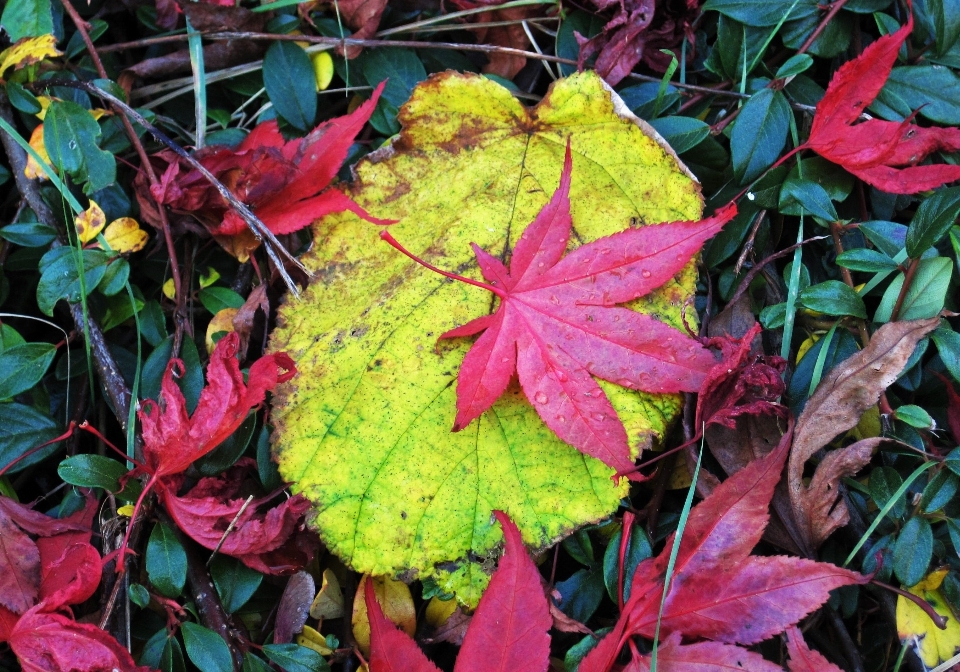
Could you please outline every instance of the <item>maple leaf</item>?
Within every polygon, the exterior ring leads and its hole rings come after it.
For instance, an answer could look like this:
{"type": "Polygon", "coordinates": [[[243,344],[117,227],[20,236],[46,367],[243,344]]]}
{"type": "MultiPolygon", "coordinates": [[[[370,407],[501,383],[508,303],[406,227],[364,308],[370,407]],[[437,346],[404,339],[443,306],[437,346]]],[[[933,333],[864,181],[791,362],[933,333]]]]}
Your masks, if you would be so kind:
{"type": "MultiPolygon", "coordinates": [[[[454,672],[546,672],[549,664],[550,642],[548,632],[552,622],[547,601],[542,589],[538,570],[526,552],[518,529],[502,511],[494,511],[504,533],[504,554],[473,616],[455,665],[454,672]]],[[[438,668],[428,660],[412,639],[385,617],[376,597],[371,580],[367,581],[365,595],[371,630],[370,672],[439,672],[438,668]]]]}
{"type": "Polygon", "coordinates": [[[795,626],[791,626],[784,631],[787,637],[786,646],[789,658],[788,663],[788,672],[841,672],[839,667],[831,663],[819,653],[810,649],[805,642],[799,629],[795,626]]]}
{"type": "Polygon", "coordinates": [[[825,94],[817,106],[809,138],[802,148],[809,148],[875,187],[887,193],[911,194],[935,188],[960,178],[960,166],[941,164],[920,166],[915,165],[936,151],[960,151],[960,128],[925,128],[912,123],[912,115],[902,122],[873,119],[855,124],[865,108],[873,102],[889,76],[900,49],[913,28],[913,13],[908,10],[908,22],[894,33],[880,37],[857,57],[841,66],[830,81],[825,94]]]}
{"type": "MultiPolygon", "coordinates": [[[[374,218],[340,190],[328,187],[334,179],[356,136],[370,118],[386,82],[375,89],[371,98],[348,115],[326,121],[302,138],[284,141],[275,119],[260,124],[235,148],[213,147],[198,151],[194,157],[231,190],[274,234],[288,234],[303,228],[322,216],[335,212],[350,211],[371,222],[385,224],[393,221],[374,218]]],[[[259,245],[243,218],[227,205],[219,193],[199,171],[191,169],[181,174],[181,158],[169,151],[163,151],[153,157],[165,166],[158,184],[146,188],[145,178],[138,176],[138,199],[145,208],[144,218],[158,226],[159,221],[145,195],[145,189],[159,205],[169,205],[175,211],[195,216],[227,250],[241,258],[259,245]]]]}
{"type": "Polygon", "coordinates": [[[560,184],[554,195],[520,237],[512,253],[509,271],[499,259],[472,245],[486,284],[439,270],[409,253],[385,230],[380,236],[409,257],[440,274],[492,291],[501,300],[497,311],[442,334],[440,338],[462,337],[484,331],[464,359],[458,375],[456,431],[463,429],[493,404],[505,391],[516,369],[525,394],[547,426],[563,440],[624,474],[634,471],[625,429],[612,405],[592,375],[628,388],[660,393],[698,390],[715,363],[714,356],[695,339],[647,315],[614,305],[642,297],[674,276],[704,244],[737,214],[733,203],[700,222],[676,222],[626,230],[584,245],[563,258],[572,226],[569,197],[572,159],[568,143],[560,184]]]}
{"type": "Polygon", "coordinates": [[[615,627],[580,664],[580,672],[605,672],[611,668],[621,648],[634,636],[654,637],[662,602],[661,634],[679,633],[686,638],[704,638],[727,644],[755,644],[793,625],[828,599],[830,590],[845,585],[867,582],[867,577],[829,564],[785,556],[761,557],[749,555],[769,520],[768,507],[789,451],[791,432],[787,432],[779,446],[765,457],[756,460],[726,480],[692,510],[679,545],[667,598],[663,600],[664,583],[674,536],[667,539],[665,550],[658,556],[641,562],[634,573],[631,595],[615,627]]]}
{"type": "Polygon", "coordinates": [[[158,482],[158,494],[166,509],[182,531],[204,547],[239,559],[254,570],[267,574],[289,573],[305,565],[313,555],[310,542],[312,535],[298,533],[304,515],[309,508],[309,502],[300,494],[284,500],[274,508],[262,509],[275,497],[271,495],[247,501],[240,493],[247,484],[246,476],[256,469],[256,463],[246,457],[220,476],[204,478],[182,497],[176,494],[183,481],[182,477],[169,477],[158,482]]]}

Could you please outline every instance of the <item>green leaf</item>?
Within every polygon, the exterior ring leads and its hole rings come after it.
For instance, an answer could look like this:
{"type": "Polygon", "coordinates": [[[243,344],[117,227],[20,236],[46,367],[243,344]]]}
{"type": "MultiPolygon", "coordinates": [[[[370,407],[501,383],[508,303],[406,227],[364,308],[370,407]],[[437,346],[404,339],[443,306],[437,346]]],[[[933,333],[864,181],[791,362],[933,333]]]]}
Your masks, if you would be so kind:
{"type": "Polygon", "coordinates": [[[582,565],[589,566],[594,563],[594,556],[592,544],[588,530],[579,530],[569,537],[563,540],[562,547],[571,557],[582,565]]]}
{"type": "MultiPolygon", "coordinates": [[[[771,2],[764,0],[709,0],[703,5],[703,10],[713,10],[749,26],[775,26],[783,19],[785,10],[793,3],[787,2],[783,3],[771,2]]],[[[790,20],[795,20],[810,16],[817,16],[819,12],[815,0],[800,0],[790,14],[790,20]]]]}
{"type": "MultiPolygon", "coordinates": [[[[62,430],[55,420],[48,414],[41,413],[29,406],[17,403],[0,403],[0,425],[3,429],[0,433],[0,469],[5,468],[22,455],[61,434],[62,430]]],[[[41,461],[61,448],[61,442],[57,442],[38,451],[19,461],[7,470],[7,474],[18,472],[41,461]]]]}
{"type": "Polygon", "coordinates": [[[924,7],[932,20],[934,28],[934,36],[935,54],[944,55],[954,46],[960,36],[960,2],[956,0],[925,0],[924,7]]]}
{"type": "Polygon", "coordinates": [[[5,349],[0,355],[0,400],[8,399],[35,386],[43,378],[57,351],[56,345],[44,343],[25,343],[5,349]]]}
{"type": "Polygon", "coordinates": [[[162,594],[172,599],[180,596],[186,580],[187,564],[186,553],[172,529],[163,523],[158,523],[153,529],[148,542],[145,563],[148,576],[153,586],[162,594]]]}
{"type": "Polygon", "coordinates": [[[780,193],[780,210],[786,214],[798,214],[802,211],[826,221],[838,221],[838,215],[827,191],[819,183],[797,178],[789,177],[784,183],[780,193]]]}
{"type": "Polygon", "coordinates": [[[47,247],[56,237],[56,232],[53,228],[38,222],[26,222],[24,223],[13,223],[0,228],[0,237],[14,244],[25,247],[47,247]]]}
{"type": "Polygon", "coordinates": [[[829,315],[849,315],[865,319],[867,315],[863,300],[854,290],[844,283],[836,280],[830,280],[808,287],[800,292],[799,299],[802,305],[809,309],[829,315]]]}
{"type": "Polygon", "coordinates": [[[317,108],[316,80],[310,58],[300,46],[291,41],[277,41],[270,45],[263,59],[263,78],[268,97],[280,116],[292,125],[302,131],[310,130],[313,126],[317,108]]]}
{"type": "Polygon", "coordinates": [[[789,126],[791,111],[788,103],[782,92],[765,88],[751,97],[743,107],[735,122],[730,139],[731,153],[735,178],[741,186],[755,179],[776,161],[785,143],[789,126]]]}
{"type": "Polygon", "coordinates": [[[960,382],[960,335],[950,329],[948,325],[943,324],[930,335],[937,347],[939,356],[950,374],[956,381],[960,382]]]}
{"type": "MultiPolygon", "coordinates": [[[[953,264],[950,259],[939,257],[920,260],[912,282],[908,289],[897,320],[911,320],[929,318],[935,316],[943,309],[952,274],[953,264]]],[[[876,311],[874,322],[888,322],[904,281],[904,274],[900,273],[887,288],[876,311]]]]}
{"type": "MultiPolygon", "coordinates": [[[[631,529],[624,560],[623,575],[623,600],[625,604],[630,597],[632,585],[632,578],[639,563],[652,556],[652,547],[648,536],[643,528],[635,524],[631,529]]],[[[604,581],[608,595],[614,603],[618,603],[616,595],[619,581],[620,547],[622,532],[622,526],[608,543],[603,559],[603,567],[604,581]]]]}
{"type": "Polygon", "coordinates": [[[214,476],[218,475],[235,464],[244,453],[252,438],[257,424],[257,414],[251,413],[236,431],[216,447],[213,451],[197,460],[194,465],[201,476],[214,476]]]}
{"type": "Polygon", "coordinates": [[[101,250],[82,250],[78,256],[76,250],[68,246],[51,249],[42,257],[40,263],[41,276],[37,288],[37,305],[44,314],[52,316],[54,307],[60,299],[73,303],[79,302],[84,295],[89,295],[104,277],[110,257],[101,250]],[[79,270],[80,265],[83,269],[83,281],[81,282],[79,270]]]}
{"type": "Polygon", "coordinates": [[[126,466],[118,461],[104,456],[93,454],[79,454],[67,458],[58,465],[58,473],[64,482],[80,487],[100,488],[116,494],[124,501],[135,501],[143,490],[140,482],[134,478],[127,479],[125,487],[121,488],[120,479],[128,473],[126,466]]]}
{"type": "Polygon", "coordinates": [[[242,668],[242,672],[273,672],[273,668],[256,656],[248,652],[244,656],[242,668]]]}
{"type": "Polygon", "coordinates": [[[702,121],[691,117],[677,116],[669,116],[651,120],[650,124],[671,146],[678,153],[683,153],[695,147],[709,135],[710,129],[709,125],[702,121]]]}
{"type": "MultiPolygon", "coordinates": [[[[183,343],[180,355],[184,365],[184,374],[175,380],[184,395],[188,411],[192,413],[198,403],[200,394],[204,385],[203,371],[200,363],[198,350],[192,340],[186,339],[183,343]]],[[[172,334],[162,341],[149,356],[144,364],[142,374],[141,398],[148,399],[159,399],[162,377],[172,355],[173,343],[173,338],[172,334]]]]}
{"type": "Polygon", "coordinates": [[[775,75],[775,79],[783,79],[794,76],[803,72],[810,68],[813,64],[813,58],[807,54],[795,54],[789,58],[780,66],[775,75]]]}
{"type": "Polygon", "coordinates": [[[919,516],[914,516],[907,521],[900,533],[893,550],[893,569],[900,582],[907,586],[912,586],[918,583],[926,573],[933,554],[933,535],[931,527],[927,520],[919,516]]]}
{"type": "Polygon", "coordinates": [[[950,69],[942,66],[922,65],[920,66],[903,66],[894,68],[870,109],[887,118],[898,120],[905,119],[917,110],[920,115],[932,121],[951,126],[960,125],[960,78],[950,69]]]}
{"type": "Polygon", "coordinates": [[[229,647],[221,636],[206,627],[190,622],[185,622],[180,626],[188,658],[201,672],[220,672],[233,669],[233,661],[229,647]]]}
{"type": "Polygon", "coordinates": [[[923,512],[930,513],[941,509],[952,501],[960,485],[960,480],[955,473],[947,469],[942,469],[930,481],[924,489],[920,505],[923,512]]]}
{"type": "MultiPolygon", "coordinates": [[[[618,93],[627,106],[641,119],[653,119],[660,87],[658,83],[648,82],[625,88],[618,93]]],[[[672,114],[678,110],[681,102],[679,90],[668,84],[660,101],[661,105],[660,110],[661,114],[672,114]]]]}
{"type": "MultiPolygon", "coordinates": [[[[604,23],[597,15],[579,10],[568,11],[557,32],[556,45],[556,56],[576,61],[579,57],[580,47],[575,37],[575,32],[588,39],[594,37],[602,30],[604,23]]],[[[562,76],[569,76],[577,71],[577,67],[573,65],[560,63],[559,66],[562,76]]]]}
{"type": "Polygon", "coordinates": [[[285,644],[267,644],[263,646],[262,651],[270,661],[274,662],[287,672],[329,672],[330,668],[325,659],[315,650],[292,643],[285,644]]]}
{"type": "Polygon", "coordinates": [[[148,606],[151,598],[149,592],[146,587],[138,583],[132,583],[129,587],[128,594],[130,601],[139,607],[144,608],[148,606]]]}
{"type": "Polygon", "coordinates": [[[891,272],[897,270],[898,265],[893,259],[879,251],[866,248],[860,248],[845,251],[837,256],[836,263],[840,266],[854,271],[867,272],[891,272]]]}
{"type": "Polygon", "coordinates": [[[944,464],[952,471],[960,476],[960,446],[950,451],[944,460],[944,464]]]}
{"type": "Polygon", "coordinates": [[[36,37],[52,33],[54,29],[51,0],[7,0],[0,19],[0,23],[12,42],[16,42],[25,37],[36,37]]]}
{"type": "Polygon", "coordinates": [[[906,247],[909,258],[918,258],[929,248],[937,244],[950,229],[960,214],[960,187],[954,187],[939,190],[921,202],[908,228],[906,238],[906,247]]]}
{"type": "Polygon", "coordinates": [[[73,102],[55,100],[50,105],[45,116],[43,136],[46,149],[54,166],[69,173],[76,181],[84,183],[84,192],[88,194],[104,188],[115,182],[116,172],[116,162],[113,155],[101,149],[97,142],[101,135],[101,128],[88,110],[73,102]]]}
{"type": "Polygon", "coordinates": [[[7,82],[6,87],[7,95],[11,105],[15,108],[25,113],[34,115],[42,111],[42,106],[34,94],[15,82],[7,82]]]}
{"type": "Polygon", "coordinates": [[[894,413],[895,418],[917,429],[930,430],[935,429],[935,423],[929,413],[919,406],[913,405],[904,405],[897,408],[894,413]]]}
{"type": "Polygon", "coordinates": [[[209,287],[199,291],[199,300],[203,305],[211,314],[215,315],[221,310],[228,308],[233,308],[238,309],[244,305],[244,298],[237,293],[230,289],[225,287],[209,287]]]}
{"type": "Polygon", "coordinates": [[[229,614],[233,614],[241,608],[253,595],[262,582],[263,576],[260,572],[251,569],[235,558],[219,554],[214,557],[210,565],[210,572],[225,611],[229,614]]]}
{"type": "Polygon", "coordinates": [[[598,566],[586,569],[580,569],[567,579],[556,583],[556,590],[562,595],[558,605],[562,612],[571,618],[580,622],[587,622],[593,615],[603,598],[605,585],[603,573],[598,566]]]}
{"type": "Polygon", "coordinates": [[[375,87],[385,80],[387,82],[379,102],[370,122],[377,131],[385,135],[392,135],[399,131],[397,116],[399,108],[410,96],[415,86],[426,78],[426,70],[414,51],[410,49],[390,48],[368,50],[364,53],[362,63],[363,75],[368,85],[375,87]]]}

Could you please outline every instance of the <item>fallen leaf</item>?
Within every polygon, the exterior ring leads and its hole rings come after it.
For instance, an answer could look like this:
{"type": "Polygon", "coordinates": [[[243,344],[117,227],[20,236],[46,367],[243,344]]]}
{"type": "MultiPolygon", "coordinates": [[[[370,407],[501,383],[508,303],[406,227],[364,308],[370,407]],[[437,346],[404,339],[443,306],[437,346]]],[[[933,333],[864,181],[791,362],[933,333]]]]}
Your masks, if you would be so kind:
{"type": "MultiPolygon", "coordinates": [[[[788,430],[777,449],[728,478],[691,511],[681,539],[666,600],[662,603],[661,637],[677,632],[689,639],[703,638],[726,643],[753,644],[779,633],[824,603],[831,590],[844,585],[865,583],[869,578],[830,564],[783,556],[762,557],[749,554],[759,540],[769,518],[767,511],[788,452],[791,434],[788,430]]],[[[642,561],[634,572],[630,597],[613,631],[590,652],[580,665],[580,672],[607,672],[628,639],[638,634],[652,640],[660,616],[665,577],[674,538],[671,534],[661,555],[642,561]]]]}
{"type": "Polygon", "coordinates": [[[35,179],[44,180],[49,179],[49,175],[55,172],[48,154],[45,147],[43,124],[41,122],[32,132],[29,141],[29,145],[37,154],[46,165],[42,166],[28,153],[27,162],[24,168],[24,175],[29,179],[35,179]]]}
{"type": "MultiPolygon", "coordinates": [[[[456,414],[456,375],[470,344],[466,339],[435,341],[438,335],[492,310],[489,294],[423,271],[376,239],[379,230],[349,213],[325,217],[315,228],[316,242],[302,260],[315,276],[302,301],[281,306],[269,349],[288,351],[307,371],[296,383],[278,389],[271,412],[280,474],[315,503],[314,524],[328,548],[359,572],[431,579],[465,605],[475,606],[489,577],[488,567],[501,536],[489,522],[492,508],[507,511],[531,548],[544,549],[583,525],[614,512],[627,487],[610,482],[611,469],[560,441],[543,423],[516,384],[464,432],[449,433],[456,414]]],[[[558,81],[537,108],[525,109],[506,89],[483,77],[444,72],[419,85],[399,113],[404,129],[390,146],[359,162],[347,194],[366,210],[401,221],[389,228],[414,253],[436,266],[481,279],[469,243],[506,255],[558,186],[567,138],[571,137],[574,175],[570,196],[575,232],[570,247],[652,222],[700,219],[702,204],[698,186],[673,156],[592,72],[558,81]]],[[[682,396],[641,393],[602,381],[598,382],[626,428],[632,457],[660,439],[681,407],[682,396]]],[[[626,307],[651,314],[676,329],[683,329],[682,306],[693,294],[697,269],[689,263],[670,282],[626,307]]]]}
{"type": "MultiPolygon", "coordinates": [[[[714,642],[701,642],[683,645],[679,633],[673,633],[659,644],[657,656],[657,670],[664,672],[723,672],[727,670],[747,670],[751,672],[783,672],[781,667],[766,660],[760,655],[738,646],[714,642]]],[[[651,655],[642,655],[634,658],[634,667],[630,668],[630,672],[646,672],[651,669],[651,655]]]]}
{"type": "MultiPolygon", "coordinates": [[[[235,148],[211,147],[196,153],[195,158],[229,188],[274,234],[288,234],[303,228],[324,215],[347,210],[375,223],[386,224],[392,221],[374,218],[337,188],[329,188],[357,135],[370,118],[384,86],[381,82],[370,99],[348,115],[323,122],[305,137],[285,142],[275,119],[260,124],[235,148]]],[[[138,199],[143,202],[146,191],[159,205],[166,205],[178,212],[195,216],[224,247],[243,262],[260,243],[245,222],[223,199],[220,194],[200,172],[181,165],[179,156],[167,150],[152,157],[165,167],[157,171],[163,175],[159,183],[148,187],[142,174],[138,174],[138,199]]],[[[160,224],[145,213],[145,217],[154,227],[160,224]]]]}
{"type": "Polygon", "coordinates": [[[795,625],[785,629],[787,651],[789,658],[787,668],[789,672],[842,672],[839,667],[831,663],[819,653],[810,649],[805,642],[799,629],[795,625]]]}
{"type": "Polygon", "coordinates": [[[63,54],[56,49],[56,35],[48,34],[35,37],[26,37],[19,40],[13,45],[0,52],[0,79],[11,66],[16,70],[38,63],[49,57],[56,57],[63,54]]]}
{"type": "Polygon", "coordinates": [[[236,332],[240,339],[238,351],[243,357],[248,349],[250,340],[257,322],[257,313],[261,311],[263,325],[270,316],[270,300],[267,294],[267,284],[259,284],[251,290],[244,303],[237,312],[232,321],[232,330],[236,332]]]}
{"type": "Polygon", "coordinates": [[[823,474],[816,474],[808,487],[803,479],[806,462],[818,451],[834,439],[857,425],[862,414],[877,403],[880,396],[898,377],[920,340],[938,327],[939,317],[923,320],[885,323],[872,337],[868,346],[831,370],[808,401],[797,421],[788,466],[788,489],[796,524],[803,537],[804,550],[811,555],[833,531],[849,522],[849,513],[836,485],[840,477],[850,475],[869,460],[867,454],[877,446],[866,439],[845,449],[843,453],[822,462],[818,469],[825,469],[823,474]]]}
{"type": "Polygon", "coordinates": [[[800,148],[809,148],[882,191],[897,194],[912,194],[932,189],[960,178],[960,166],[944,164],[916,165],[935,151],[953,152],[960,149],[960,128],[921,127],[912,122],[912,116],[901,122],[872,119],[857,123],[861,114],[876,98],[890,74],[902,46],[912,31],[914,19],[908,3],[908,22],[896,32],[880,37],[855,58],[841,66],[834,75],[816,109],[808,140],[800,148]]]}
{"type": "Polygon", "coordinates": [[[98,204],[91,200],[88,208],[74,218],[77,236],[81,244],[87,243],[94,239],[104,228],[106,224],[106,219],[105,214],[98,204]]]}
{"type": "Polygon", "coordinates": [[[399,627],[408,637],[412,637],[416,630],[416,612],[409,587],[403,582],[387,577],[372,577],[364,574],[359,583],[354,598],[352,618],[352,632],[359,648],[366,654],[370,653],[373,634],[371,630],[372,621],[368,616],[369,602],[365,594],[370,593],[376,596],[376,601],[381,614],[393,624],[399,627]]]}
{"type": "MultiPolygon", "coordinates": [[[[504,513],[496,510],[495,514],[502,527],[505,541],[504,553],[486,591],[480,601],[466,634],[455,665],[454,672],[546,672],[549,664],[550,642],[548,632],[552,622],[546,598],[541,588],[539,571],[526,552],[519,531],[504,513]]],[[[399,630],[384,616],[372,586],[363,591],[370,628],[370,672],[432,672],[438,669],[429,662],[410,637],[399,630]]]]}
{"type": "Polygon", "coordinates": [[[273,640],[274,644],[283,644],[291,642],[294,636],[302,631],[309,615],[309,606],[315,592],[315,582],[312,576],[304,571],[298,571],[289,578],[278,605],[273,640]]]}
{"type": "Polygon", "coordinates": [[[309,611],[311,618],[319,620],[338,618],[344,616],[344,597],[339,583],[333,571],[328,568],[323,571],[321,589],[317,593],[312,602],[309,611]]]}
{"type": "MultiPolygon", "coordinates": [[[[337,0],[329,3],[336,13],[339,19],[353,30],[352,39],[366,39],[375,36],[382,15],[387,5],[387,0],[337,0]]],[[[350,46],[345,49],[337,48],[338,54],[352,59],[357,57],[362,51],[362,47],[356,46],[350,46]]]]}
{"type": "Polygon", "coordinates": [[[217,312],[209,322],[206,330],[205,339],[205,345],[208,353],[212,353],[215,348],[214,336],[219,333],[230,332],[234,331],[233,321],[238,313],[239,309],[235,308],[224,308],[217,312]]]}
{"type": "MultiPolygon", "coordinates": [[[[483,12],[465,17],[465,28],[474,34],[478,44],[488,44],[515,49],[526,50],[530,48],[530,42],[521,22],[542,13],[542,7],[513,7],[499,10],[497,6],[503,4],[504,0],[451,0],[456,9],[465,10],[488,6],[491,11],[483,12]],[[505,25],[469,28],[469,23],[495,23],[502,21],[505,25]]],[[[493,52],[487,54],[488,61],[481,70],[487,74],[492,74],[512,80],[528,62],[525,56],[509,53],[493,52]]]]}
{"type": "Polygon", "coordinates": [[[147,232],[141,229],[137,220],[129,217],[122,217],[111,222],[103,232],[104,238],[112,250],[121,254],[128,254],[140,251],[144,248],[149,238],[147,232]]]}
{"type": "Polygon", "coordinates": [[[927,613],[912,601],[901,596],[897,598],[896,616],[898,636],[902,640],[910,640],[927,669],[937,667],[940,663],[953,657],[960,649],[960,621],[940,592],[940,586],[950,570],[942,567],[930,573],[924,579],[914,586],[907,588],[909,592],[928,602],[937,614],[946,617],[946,629],[939,629],[927,613]]]}
{"type": "MultiPolygon", "coordinates": [[[[497,310],[440,335],[441,339],[468,336],[484,331],[465,357],[458,374],[457,411],[452,431],[460,431],[483,413],[505,392],[516,370],[525,395],[546,424],[558,437],[624,475],[635,470],[624,426],[592,375],[628,388],[657,393],[697,391],[716,364],[715,357],[696,340],[650,316],[615,306],[645,295],[677,274],[712,236],[737,214],[733,204],[700,222],[676,222],[626,230],[582,246],[564,258],[572,225],[569,196],[573,160],[568,142],[559,188],[514,245],[509,270],[496,258],[474,244],[473,249],[487,285],[449,273],[445,275],[488,290],[501,300],[497,310]]],[[[409,256],[385,230],[380,236],[409,256]]]]}

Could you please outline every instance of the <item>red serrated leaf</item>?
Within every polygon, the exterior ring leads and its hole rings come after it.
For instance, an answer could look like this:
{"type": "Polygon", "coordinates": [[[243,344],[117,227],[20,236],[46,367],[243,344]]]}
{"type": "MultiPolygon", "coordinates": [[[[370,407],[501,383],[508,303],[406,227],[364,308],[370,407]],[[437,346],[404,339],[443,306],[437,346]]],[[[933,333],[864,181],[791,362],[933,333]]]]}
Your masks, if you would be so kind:
{"type": "MultiPolygon", "coordinates": [[[[455,666],[455,672],[545,672],[549,665],[550,641],[548,633],[552,622],[548,603],[541,587],[540,576],[535,565],[526,552],[519,531],[502,511],[494,511],[503,528],[505,543],[504,554],[473,616],[455,666]]],[[[410,638],[385,617],[376,599],[371,582],[367,580],[365,596],[371,627],[370,672],[439,672],[410,638]]]]}
{"type": "Polygon", "coordinates": [[[786,630],[787,639],[786,646],[789,658],[788,667],[789,672],[841,672],[840,668],[830,662],[819,653],[810,649],[804,640],[800,631],[795,625],[786,630]]]}
{"type": "Polygon", "coordinates": [[[303,516],[309,508],[309,502],[299,494],[276,503],[276,496],[258,497],[247,504],[242,492],[246,475],[255,470],[255,462],[246,458],[220,476],[203,478],[188,492],[182,496],[176,495],[183,478],[169,477],[158,482],[158,494],[165,507],[180,529],[204,547],[239,559],[252,569],[269,574],[286,574],[303,566],[310,558],[308,554],[300,553],[295,538],[301,525],[303,516]],[[277,505],[266,509],[272,500],[277,505]]]}
{"type": "MultiPolygon", "coordinates": [[[[685,645],[681,643],[681,636],[675,632],[658,646],[657,670],[661,672],[727,672],[731,671],[741,672],[745,670],[752,672],[783,672],[781,667],[764,659],[760,655],[737,646],[713,642],[702,642],[685,645]]],[[[636,657],[630,672],[648,672],[651,668],[651,655],[636,657]]]]}
{"type": "Polygon", "coordinates": [[[803,145],[881,190],[889,193],[910,194],[932,189],[960,178],[960,166],[942,164],[921,166],[915,165],[936,151],[957,151],[960,147],[960,128],[924,128],[912,123],[912,116],[901,123],[874,119],[855,124],[864,109],[873,102],[889,76],[900,49],[913,28],[913,16],[911,12],[905,25],[894,33],[880,37],[857,57],[843,65],[835,74],[817,107],[808,141],[803,145]]]}
{"type": "MultiPolygon", "coordinates": [[[[713,216],[698,222],[676,222],[627,230],[584,245],[564,257],[572,224],[569,203],[572,162],[569,145],[559,187],[548,204],[522,234],[513,251],[509,270],[496,258],[474,245],[479,266],[489,285],[430,268],[445,275],[488,289],[500,298],[498,310],[442,335],[441,339],[483,333],[465,357],[458,376],[456,431],[465,428],[504,392],[516,369],[524,392],[548,427],[561,439],[623,473],[634,471],[625,429],[593,375],[628,388],[660,393],[698,390],[716,358],[696,340],[650,316],[614,306],[645,295],[676,275],[692,256],[736,214],[736,205],[730,204],[713,216]]],[[[421,264],[386,232],[380,236],[421,264]]]]}
{"type": "Polygon", "coordinates": [[[263,402],[267,391],[296,375],[296,368],[291,358],[284,353],[266,355],[251,365],[246,385],[236,355],[239,339],[235,333],[229,333],[220,340],[211,356],[207,374],[207,384],[202,391],[195,412],[189,417],[184,397],[174,380],[174,371],[184,367],[180,360],[171,360],[162,378],[160,403],[145,399],[138,414],[142,427],[145,470],[157,479],[186,471],[193,462],[211,451],[234,432],[246,418],[249,411],[263,402]]]}
{"type": "MultiPolygon", "coordinates": [[[[730,643],[753,644],[783,631],[828,600],[830,590],[845,585],[867,582],[867,577],[832,565],[797,558],[749,556],[751,549],[760,538],[769,518],[768,507],[788,453],[792,434],[789,430],[775,450],[735,473],[692,510],[683,533],[661,621],[661,635],[679,634],[689,638],[705,638],[730,643]]],[[[581,663],[580,672],[605,672],[610,669],[625,642],[634,635],[654,637],[673,536],[659,556],[639,564],[633,579],[631,597],[615,627],[581,663]]]]}

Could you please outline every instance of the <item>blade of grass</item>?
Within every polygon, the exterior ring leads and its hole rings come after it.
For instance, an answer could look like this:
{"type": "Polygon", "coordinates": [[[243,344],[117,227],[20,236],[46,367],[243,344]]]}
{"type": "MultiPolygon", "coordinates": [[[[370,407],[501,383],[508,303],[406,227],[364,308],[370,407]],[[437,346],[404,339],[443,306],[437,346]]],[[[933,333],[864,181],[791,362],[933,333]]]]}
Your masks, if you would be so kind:
{"type": "Polygon", "coordinates": [[[205,69],[201,35],[192,27],[188,17],[186,21],[188,33],[188,45],[193,77],[193,86],[195,97],[196,137],[195,145],[198,150],[203,148],[205,144],[207,105],[205,69]]]}
{"type": "Polygon", "coordinates": [[[812,396],[821,379],[828,351],[834,337],[839,322],[835,322],[827,334],[823,338],[823,342],[816,361],[808,390],[808,397],[812,396]]]}

